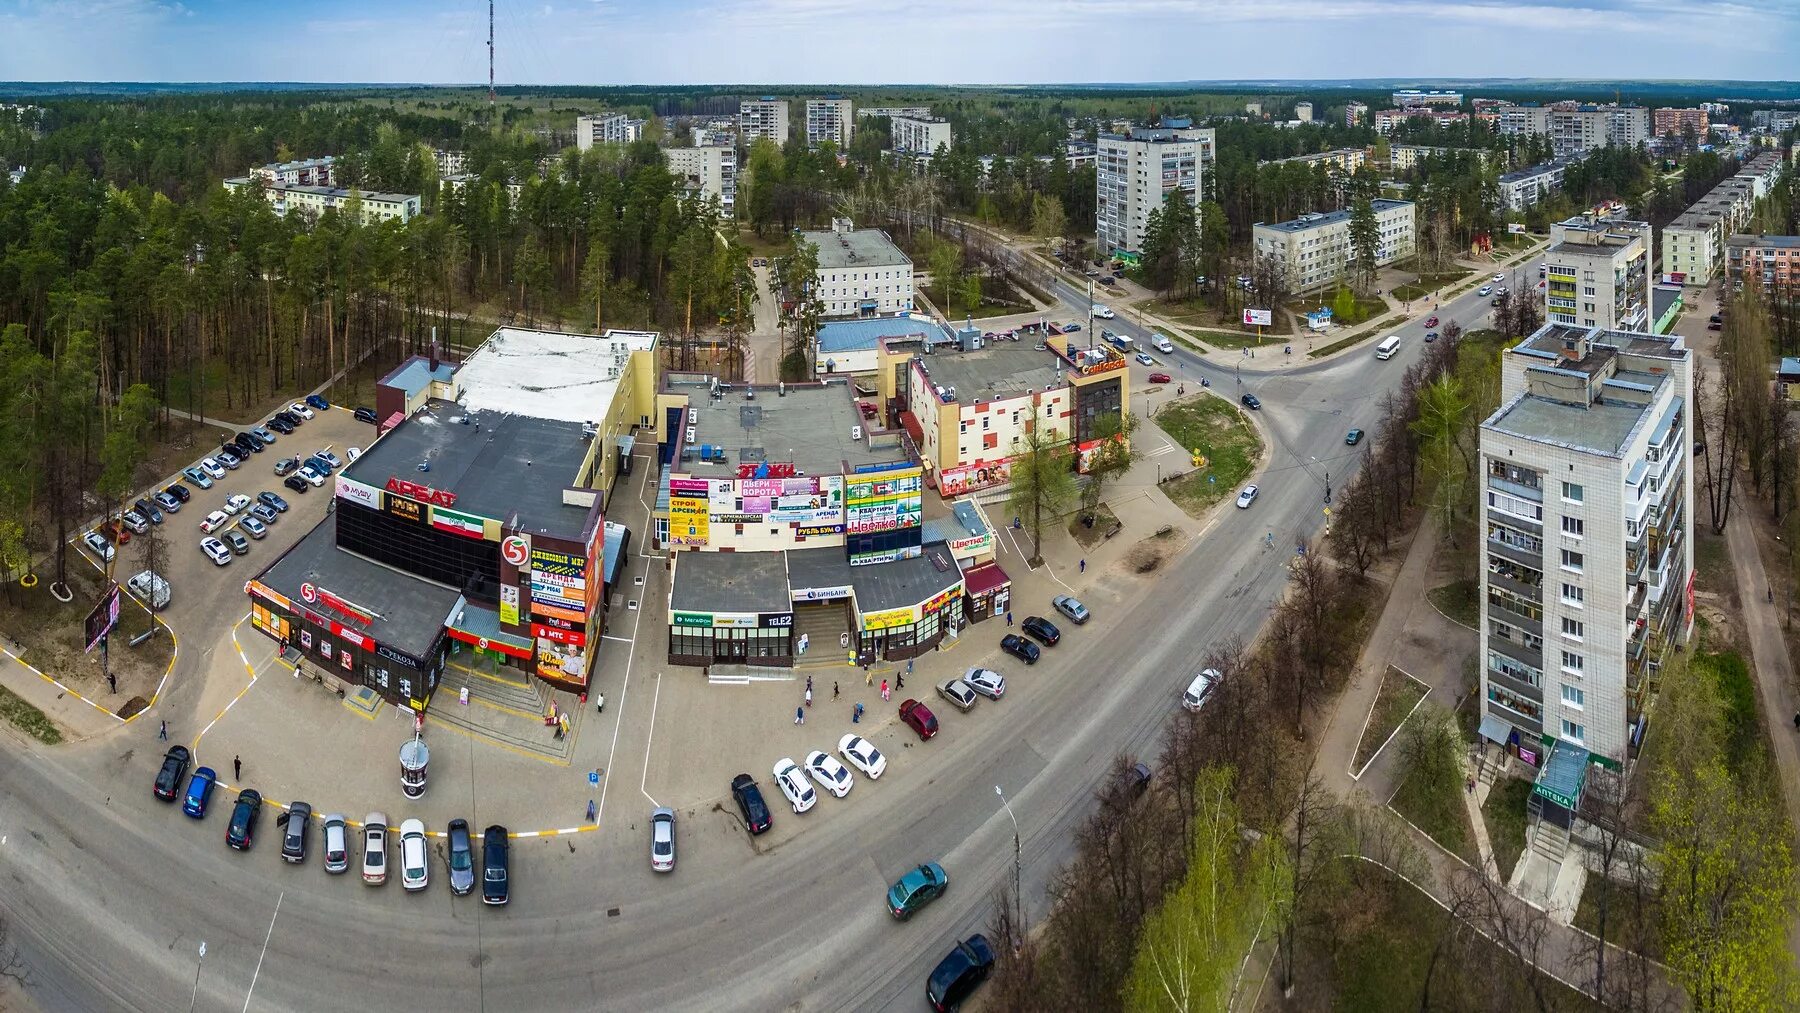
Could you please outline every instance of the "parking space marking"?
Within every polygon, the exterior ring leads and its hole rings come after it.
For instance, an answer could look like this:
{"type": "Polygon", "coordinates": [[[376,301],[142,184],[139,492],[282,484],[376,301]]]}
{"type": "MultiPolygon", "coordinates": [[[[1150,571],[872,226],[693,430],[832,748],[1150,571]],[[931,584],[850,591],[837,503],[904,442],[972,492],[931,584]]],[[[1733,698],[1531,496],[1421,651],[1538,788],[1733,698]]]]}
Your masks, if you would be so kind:
{"type": "Polygon", "coordinates": [[[285,890],[278,895],[278,900],[273,913],[250,985],[247,992],[243,1010],[248,1011],[257,980],[260,974],[260,969],[263,963],[281,905],[285,895],[285,890]]]}
{"type": "Polygon", "coordinates": [[[640,787],[640,792],[651,802],[653,807],[661,804],[647,792],[648,769],[660,696],[660,679],[661,673],[657,673],[656,688],[653,694],[652,711],[647,737],[640,787]]]}
{"type": "Polygon", "coordinates": [[[621,637],[610,635],[603,635],[602,639],[620,642],[633,643],[632,638],[621,637]]]}

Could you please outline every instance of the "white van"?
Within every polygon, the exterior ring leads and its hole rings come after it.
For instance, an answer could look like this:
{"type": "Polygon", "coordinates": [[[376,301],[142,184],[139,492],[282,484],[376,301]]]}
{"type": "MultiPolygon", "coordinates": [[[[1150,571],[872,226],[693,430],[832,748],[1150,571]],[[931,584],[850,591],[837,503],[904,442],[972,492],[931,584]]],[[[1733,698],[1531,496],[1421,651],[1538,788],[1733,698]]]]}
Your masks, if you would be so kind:
{"type": "Polygon", "coordinates": [[[169,604],[171,592],[170,586],[163,578],[151,571],[145,570],[129,578],[126,583],[128,588],[138,597],[146,602],[153,611],[161,611],[169,604]]]}
{"type": "Polygon", "coordinates": [[[1165,354],[1173,354],[1175,349],[1169,338],[1159,333],[1152,332],[1150,341],[1153,347],[1158,351],[1165,354]]]}
{"type": "Polygon", "coordinates": [[[1381,360],[1386,360],[1392,358],[1400,348],[1401,340],[1398,335],[1390,335],[1379,344],[1376,349],[1376,357],[1381,360]]]}
{"type": "Polygon", "coordinates": [[[1102,304],[1093,304],[1091,311],[1093,316],[1100,319],[1114,319],[1115,313],[1108,307],[1102,304]]]}

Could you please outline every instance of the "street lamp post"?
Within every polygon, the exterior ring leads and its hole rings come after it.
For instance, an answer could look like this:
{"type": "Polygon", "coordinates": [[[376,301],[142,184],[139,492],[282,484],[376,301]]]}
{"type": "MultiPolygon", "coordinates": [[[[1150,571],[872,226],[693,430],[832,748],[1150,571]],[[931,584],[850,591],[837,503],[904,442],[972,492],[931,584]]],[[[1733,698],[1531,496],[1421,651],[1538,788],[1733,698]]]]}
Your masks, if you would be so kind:
{"type": "Polygon", "coordinates": [[[198,960],[196,966],[196,972],[190,1004],[190,1013],[197,1007],[197,990],[204,958],[207,952],[207,945],[203,939],[198,946],[198,960]]]}
{"type": "Polygon", "coordinates": [[[1017,906],[1019,922],[1018,937],[1022,940],[1026,933],[1026,918],[1021,889],[1021,841],[1017,821],[1008,801],[1000,786],[996,785],[995,791],[1013,824],[1014,836],[1013,882],[1015,902],[1017,906]]]}

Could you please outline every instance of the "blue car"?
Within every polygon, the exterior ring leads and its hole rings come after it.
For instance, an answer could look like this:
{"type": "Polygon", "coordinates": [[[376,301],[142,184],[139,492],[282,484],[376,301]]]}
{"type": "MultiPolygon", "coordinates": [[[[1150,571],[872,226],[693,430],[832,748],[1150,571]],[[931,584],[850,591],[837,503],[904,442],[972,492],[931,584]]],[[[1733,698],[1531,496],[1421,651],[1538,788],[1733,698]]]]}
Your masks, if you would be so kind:
{"type": "Polygon", "coordinates": [[[204,765],[195,770],[189,780],[181,808],[185,814],[196,819],[204,818],[207,812],[210,796],[216,784],[216,772],[211,768],[204,765]]]}
{"type": "Polygon", "coordinates": [[[323,396],[316,394],[310,394],[305,399],[305,403],[314,408],[320,411],[325,411],[330,409],[331,405],[323,396]]]}

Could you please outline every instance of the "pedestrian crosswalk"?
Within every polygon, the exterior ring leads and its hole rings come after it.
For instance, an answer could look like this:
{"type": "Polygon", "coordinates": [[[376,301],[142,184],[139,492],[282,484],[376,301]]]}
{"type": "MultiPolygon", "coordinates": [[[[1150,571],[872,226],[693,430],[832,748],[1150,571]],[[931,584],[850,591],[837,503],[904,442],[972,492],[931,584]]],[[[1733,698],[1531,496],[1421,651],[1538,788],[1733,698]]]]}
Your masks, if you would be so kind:
{"type": "Polygon", "coordinates": [[[1164,443],[1153,449],[1144,452],[1144,457],[1159,457],[1171,453],[1177,452],[1177,448],[1172,443],[1164,443]]]}

